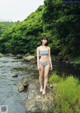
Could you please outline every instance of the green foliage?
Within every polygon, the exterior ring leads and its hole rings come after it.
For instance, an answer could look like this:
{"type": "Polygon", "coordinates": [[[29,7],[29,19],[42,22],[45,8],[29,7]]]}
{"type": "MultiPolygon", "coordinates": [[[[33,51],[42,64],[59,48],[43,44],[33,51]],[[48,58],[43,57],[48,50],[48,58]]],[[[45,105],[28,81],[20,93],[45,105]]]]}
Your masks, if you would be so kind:
{"type": "Polygon", "coordinates": [[[53,113],[80,113],[80,108],[79,110],[80,106],[80,83],[78,79],[73,77],[72,75],[69,76],[65,78],[60,77],[57,75],[55,74],[57,73],[53,73],[51,77],[49,78],[49,82],[52,82],[53,84],[55,83],[56,88],[54,98],[54,106],[53,113]]]}
{"type": "Polygon", "coordinates": [[[70,58],[70,61],[76,69],[80,69],[80,56],[76,56],[78,57],[74,57],[70,58]]]}
{"type": "Polygon", "coordinates": [[[0,22],[0,37],[5,30],[13,25],[13,22],[0,22]]]}
{"type": "Polygon", "coordinates": [[[40,6],[37,10],[29,15],[24,21],[20,22],[19,21],[13,24],[13,26],[9,29],[7,30],[1,35],[0,40],[0,52],[5,53],[3,52],[8,53],[10,52],[15,54],[20,53],[24,53],[28,52],[32,54],[35,52],[36,48],[39,44],[38,41],[39,43],[39,37],[40,35],[43,31],[42,19],[42,15],[44,7],[42,6],[40,6]]]}
{"type": "Polygon", "coordinates": [[[3,57],[4,56],[1,52],[0,55],[0,57],[3,57]]]}
{"type": "MultiPolygon", "coordinates": [[[[43,15],[44,28],[44,32],[48,32],[51,33],[51,39],[53,40],[52,44],[52,48],[56,47],[56,50],[59,49],[58,51],[58,55],[62,56],[60,57],[65,57],[67,55],[71,56],[75,56],[80,55],[80,34],[79,30],[80,26],[80,17],[79,13],[80,9],[80,5],[78,4],[64,4],[59,0],[45,0],[45,7],[43,15]]],[[[54,52],[54,49],[53,50],[54,52]]]]}
{"type": "Polygon", "coordinates": [[[52,83],[54,82],[55,83],[59,82],[61,79],[61,78],[57,76],[56,71],[53,73],[52,74],[49,78],[49,82],[52,83]],[[53,75],[53,76],[52,77],[52,75],[53,75]]]}

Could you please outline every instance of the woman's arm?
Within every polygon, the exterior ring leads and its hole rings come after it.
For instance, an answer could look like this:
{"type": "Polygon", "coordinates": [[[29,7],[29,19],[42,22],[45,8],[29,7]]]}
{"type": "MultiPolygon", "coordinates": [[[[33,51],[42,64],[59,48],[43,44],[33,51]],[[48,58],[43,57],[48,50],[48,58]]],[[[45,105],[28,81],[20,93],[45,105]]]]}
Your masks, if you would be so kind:
{"type": "Polygon", "coordinates": [[[39,66],[39,48],[38,46],[36,51],[37,55],[37,66],[39,66]]]}
{"type": "Polygon", "coordinates": [[[51,66],[51,71],[52,69],[52,65],[51,54],[51,50],[49,46],[49,59],[51,66]]]}

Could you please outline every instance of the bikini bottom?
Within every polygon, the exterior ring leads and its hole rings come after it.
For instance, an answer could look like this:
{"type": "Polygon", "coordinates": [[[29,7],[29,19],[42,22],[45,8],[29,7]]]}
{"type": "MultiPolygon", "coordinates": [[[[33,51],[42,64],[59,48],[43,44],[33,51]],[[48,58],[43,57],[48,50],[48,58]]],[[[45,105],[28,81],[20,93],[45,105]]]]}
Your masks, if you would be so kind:
{"type": "Polygon", "coordinates": [[[40,64],[44,66],[48,65],[49,64],[51,63],[49,62],[45,62],[39,61],[39,65],[40,64]]]}

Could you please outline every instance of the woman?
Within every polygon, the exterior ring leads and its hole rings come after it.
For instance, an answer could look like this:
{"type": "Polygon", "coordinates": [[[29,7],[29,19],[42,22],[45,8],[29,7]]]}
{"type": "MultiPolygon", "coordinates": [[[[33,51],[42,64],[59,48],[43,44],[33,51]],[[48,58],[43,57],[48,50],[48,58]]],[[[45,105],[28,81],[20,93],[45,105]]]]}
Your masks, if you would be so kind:
{"type": "Polygon", "coordinates": [[[37,66],[39,73],[39,79],[40,87],[40,91],[42,94],[43,95],[47,94],[46,93],[46,89],[48,81],[48,78],[49,70],[52,70],[52,65],[51,58],[51,54],[50,47],[48,45],[48,39],[46,37],[42,37],[41,41],[41,45],[38,47],[37,48],[37,66]],[[43,85],[43,76],[44,78],[44,88],[43,85]]]}

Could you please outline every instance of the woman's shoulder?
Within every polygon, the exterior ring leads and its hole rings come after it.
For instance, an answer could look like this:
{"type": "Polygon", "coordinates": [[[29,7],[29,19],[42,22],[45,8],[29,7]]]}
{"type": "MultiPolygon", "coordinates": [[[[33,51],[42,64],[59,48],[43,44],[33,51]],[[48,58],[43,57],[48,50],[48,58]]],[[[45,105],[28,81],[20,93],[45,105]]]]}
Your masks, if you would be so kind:
{"type": "Polygon", "coordinates": [[[38,46],[37,49],[40,49],[40,46],[38,46]]]}
{"type": "Polygon", "coordinates": [[[51,49],[49,48],[51,47],[47,46],[48,49],[51,49]]]}

